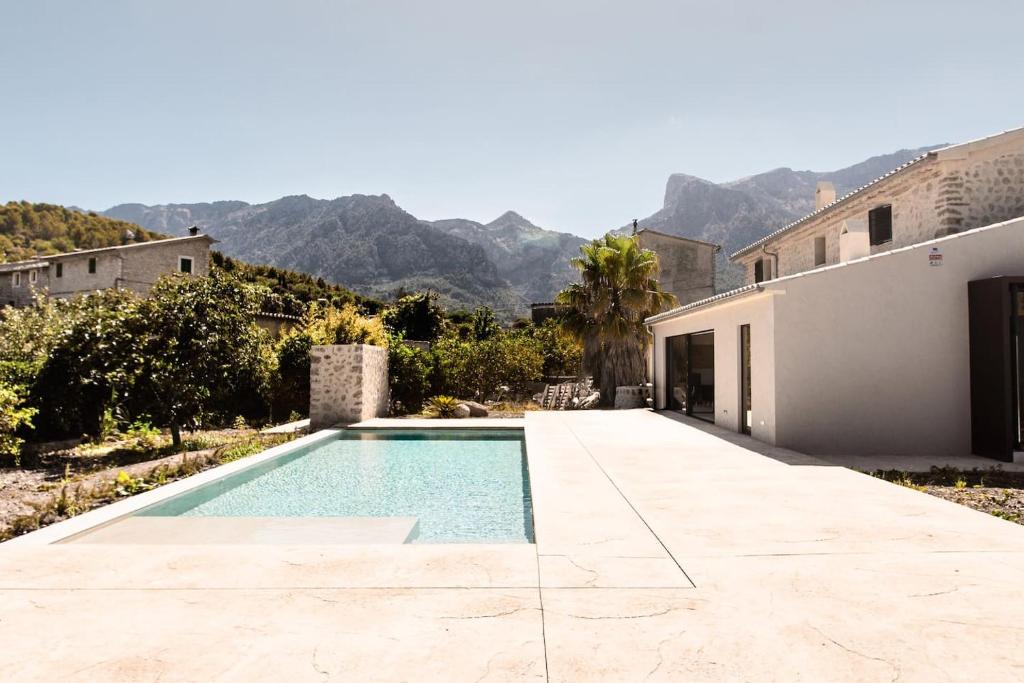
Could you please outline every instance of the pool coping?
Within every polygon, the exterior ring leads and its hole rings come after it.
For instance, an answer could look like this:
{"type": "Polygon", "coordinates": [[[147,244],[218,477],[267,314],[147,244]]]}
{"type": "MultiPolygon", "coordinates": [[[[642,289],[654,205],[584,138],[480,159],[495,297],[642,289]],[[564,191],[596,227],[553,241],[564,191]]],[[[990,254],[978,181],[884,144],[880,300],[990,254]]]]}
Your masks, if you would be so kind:
{"type": "Polygon", "coordinates": [[[470,430],[525,430],[524,418],[415,419],[376,418],[367,421],[324,429],[274,447],[252,456],[220,465],[159,487],[103,506],[0,543],[0,548],[51,545],[69,542],[80,536],[119,521],[145,508],[162,502],[307,446],[334,438],[347,429],[373,430],[378,429],[400,430],[449,429],[470,430]],[[478,424],[466,425],[477,420],[478,424]]]}
{"type": "Polygon", "coordinates": [[[340,427],[322,430],[271,448],[252,456],[220,465],[159,487],[100,507],[76,516],[14,538],[0,544],[0,550],[7,547],[50,545],[65,542],[81,534],[115,522],[140,510],[209,483],[237,473],[298,449],[333,438],[343,431],[340,427]]]}

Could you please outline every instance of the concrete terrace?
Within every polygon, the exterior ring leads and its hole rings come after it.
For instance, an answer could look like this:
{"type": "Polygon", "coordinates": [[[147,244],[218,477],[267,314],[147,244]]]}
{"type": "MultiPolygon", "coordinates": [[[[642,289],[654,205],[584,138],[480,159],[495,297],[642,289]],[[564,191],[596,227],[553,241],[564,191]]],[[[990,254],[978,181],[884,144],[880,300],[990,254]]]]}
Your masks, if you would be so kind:
{"type": "Polygon", "coordinates": [[[1024,678],[1024,528],[942,500],[781,449],[750,450],[754,442],[679,418],[639,411],[528,414],[526,424],[538,543],[534,545],[232,545],[67,545],[0,547],[0,680],[124,681],[551,680],[1017,681],[1024,678]]]}

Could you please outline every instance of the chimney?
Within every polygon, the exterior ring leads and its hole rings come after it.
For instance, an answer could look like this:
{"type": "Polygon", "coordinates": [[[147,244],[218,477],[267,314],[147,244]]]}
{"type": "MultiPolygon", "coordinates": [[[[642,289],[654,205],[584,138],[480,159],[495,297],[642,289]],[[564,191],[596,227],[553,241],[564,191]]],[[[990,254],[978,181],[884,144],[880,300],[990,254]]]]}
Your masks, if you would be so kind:
{"type": "Polygon", "coordinates": [[[832,183],[827,181],[818,181],[815,193],[815,210],[818,210],[827,205],[833,203],[836,199],[836,192],[832,183]]]}
{"type": "Polygon", "coordinates": [[[188,234],[191,236],[197,236],[199,232],[199,229],[197,225],[193,225],[188,228],[188,234]]]}

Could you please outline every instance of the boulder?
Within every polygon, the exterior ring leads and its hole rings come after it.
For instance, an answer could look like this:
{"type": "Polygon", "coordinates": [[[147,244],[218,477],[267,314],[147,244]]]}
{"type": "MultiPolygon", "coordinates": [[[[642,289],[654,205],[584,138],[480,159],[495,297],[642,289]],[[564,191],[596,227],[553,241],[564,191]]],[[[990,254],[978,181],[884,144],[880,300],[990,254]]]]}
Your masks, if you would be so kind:
{"type": "Polygon", "coordinates": [[[471,413],[470,409],[467,405],[463,404],[459,404],[454,410],[453,415],[454,418],[466,418],[470,417],[471,413]]]}
{"type": "Polygon", "coordinates": [[[469,408],[471,417],[486,417],[489,415],[489,411],[487,407],[475,401],[462,401],[461,404],[469,408]]]}

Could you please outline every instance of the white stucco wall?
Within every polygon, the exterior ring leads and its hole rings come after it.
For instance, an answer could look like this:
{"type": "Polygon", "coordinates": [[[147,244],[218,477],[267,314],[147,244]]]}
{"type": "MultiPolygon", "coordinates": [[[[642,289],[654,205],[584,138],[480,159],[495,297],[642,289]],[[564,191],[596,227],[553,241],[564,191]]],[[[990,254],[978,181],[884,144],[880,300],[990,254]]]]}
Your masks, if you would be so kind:
{"type": "Polygon", "coordinates": [[[810,453],[967,455],[970,451],[970,384],[967,282],[981,278],[1024,274],[1024,218],[1007,222],[766,283],[763,292],[724,302],[654,325],[658,406],[664,406],[664,338],[669,335],[712,329],[716,331],[716,422],[722,426],[738,430],[739,382],[738,325],[751,323],[753,436],[764,441],[810,453]],[[928,266],[932,247],[942,251],[942,267],[928,266]]]}
{"type": "Polygon", "coordinates": [[[751,386],[752,436],[772,444],[775,439],[774,346],[773,295],[767,292],[748,294],[732,301],[727,300],[707,309],[654,326],[654,372],[656,407],[663,410],[667,405],[666,386],[665,338],[672,336],[700,332],[713,329],[715,333],[715,423],[738,432],[740,428],[740,326],[749,323],[751,331],[751,386]]]}

